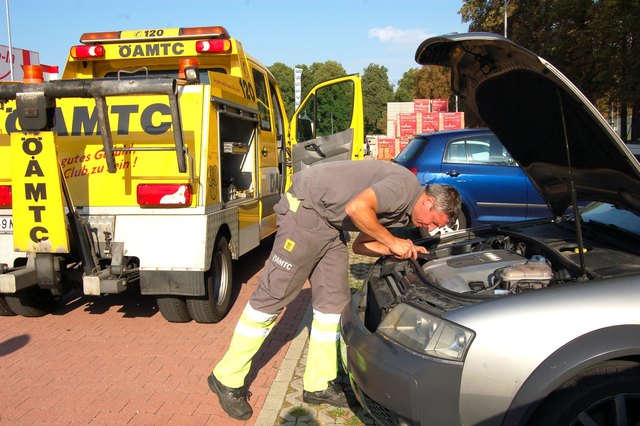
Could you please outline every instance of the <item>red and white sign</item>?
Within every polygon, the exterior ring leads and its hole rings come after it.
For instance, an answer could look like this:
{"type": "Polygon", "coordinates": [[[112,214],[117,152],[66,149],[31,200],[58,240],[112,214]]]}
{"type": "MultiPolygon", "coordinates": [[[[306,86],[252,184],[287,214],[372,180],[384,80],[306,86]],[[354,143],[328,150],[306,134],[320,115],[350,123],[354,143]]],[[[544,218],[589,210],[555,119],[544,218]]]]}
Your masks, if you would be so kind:
{"type": "Polygon", "coordinates": [[[417,113],[422,113],[422,114],[430,112],[430,99],[415,99],[414,102],[414,112],[417,113]]]}
{"type": "Polygon", "coordinates": [[[412,136],[416,133],[417,129],[417,117],[415,113],[398,113],[398,131],[397,136],[403,137],[412,136]]]}
{"type": "Polygon", "coordinates": [[[431,112],[448,112],[448,100],[446,99],[431,99],[431,112]]]}
{"type": "Polygon", "coordinates": [[[13,60],[13,81],[22,81],[24,76],[23,71],[23,65],[35,65],[40,64],[39,59],[39,53],[37,52],[16,48],[11,49],[12,55],[9,54],[9,47],[4,45],[0,45],[0,81],[11,81],[11,63],[13,60]]]}
{"type": "Polygon", "coordinates": [[[449,113],[443,113],[443,126],[444,124],[443,130],[455,130],[464,128],[464,113],[460,112],[451,112],[449,113]]]}
{"type": "Polygon", "coordinates": [[[421,133],[429,133],[438,131],[442,129],[443,125],[441,119],[441,113],[435,112],[428,113],[423,113],[421,117],[421,133]]]}

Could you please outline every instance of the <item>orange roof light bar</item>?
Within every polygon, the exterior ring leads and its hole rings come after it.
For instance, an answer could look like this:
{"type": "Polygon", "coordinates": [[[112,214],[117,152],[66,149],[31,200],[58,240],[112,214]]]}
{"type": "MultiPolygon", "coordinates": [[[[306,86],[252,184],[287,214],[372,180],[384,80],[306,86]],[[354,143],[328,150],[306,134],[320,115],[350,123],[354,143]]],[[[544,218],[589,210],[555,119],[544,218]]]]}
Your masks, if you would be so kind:
{"type": "Polygon", "coordinates": [[[228,32],[223,26],[209,26],[207,27],[169,28],[158,29],[100,32],[85,33],[80,37],[80,42],[84,44],[109,43],[128,41],[133,42],[148,40],[181,39],[194,39],[198,38],[215,39],[219,38],[226,39],[231,38],[228,32]]]}
{"type": "Polygon", "coordinates": [[[231,38],[228,32],[223,26],[211,26],[207,27],[200,27],[180,28],[180,35],[185,36],[212,37],[219,38],[231,38]]]}
{"type": "Polygon", "coordinates": [[[90,43],[95,43],[99,42],[119,40],[121,31],[114,31],[112,32],[99,32],[85,33],[80,37],[80,42],[85,44],[90,43]]]}

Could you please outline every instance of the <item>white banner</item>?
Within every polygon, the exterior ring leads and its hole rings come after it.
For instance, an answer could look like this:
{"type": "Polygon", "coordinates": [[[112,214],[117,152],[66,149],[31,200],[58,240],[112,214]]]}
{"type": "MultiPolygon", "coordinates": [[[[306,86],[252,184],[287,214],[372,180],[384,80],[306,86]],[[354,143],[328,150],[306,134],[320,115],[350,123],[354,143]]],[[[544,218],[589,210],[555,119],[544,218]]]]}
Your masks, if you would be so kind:
{"type": "Polygon", "coordinates": [[[300,68],[295,68],[294,66],[294,87],[295,101],[295,105],[294,110],[298,108],[301,102],[301,79],[302,71],[304,71],[300,68]]]}
{"type": "Polygon", "coordinates": [[[9,47],[4,45],[0,45],[0,81],[11,81],[11,61],[13,61],[13,81],[22,81],[24,75],[22,65],[35,65],[39,64],[39,53],[32,51],[16,48],[12,48],[12,59],[10,58],[9,51],[9,47]]]}

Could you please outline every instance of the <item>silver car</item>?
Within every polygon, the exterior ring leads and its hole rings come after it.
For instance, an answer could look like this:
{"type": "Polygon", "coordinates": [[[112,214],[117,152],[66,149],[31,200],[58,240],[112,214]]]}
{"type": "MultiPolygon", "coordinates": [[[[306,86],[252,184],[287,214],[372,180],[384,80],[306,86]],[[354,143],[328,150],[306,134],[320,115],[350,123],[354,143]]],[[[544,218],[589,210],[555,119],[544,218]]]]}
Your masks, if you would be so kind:
{"type": "Polygon", "coordinates": [[[581,92],[551,64],[499,35],[484,33],[468,33],[429,38],[416,51],[417,63],[451,67],[454,90],[500,139],[550,205],[554,218],[467,229],[419,240],[431,253],[416,261],[382,257],[376,262],[341,319],[341,356],[355,394],[379,424],[387,425],[530,425],[630,425],[640,424],[640,164],[581,92]]]}

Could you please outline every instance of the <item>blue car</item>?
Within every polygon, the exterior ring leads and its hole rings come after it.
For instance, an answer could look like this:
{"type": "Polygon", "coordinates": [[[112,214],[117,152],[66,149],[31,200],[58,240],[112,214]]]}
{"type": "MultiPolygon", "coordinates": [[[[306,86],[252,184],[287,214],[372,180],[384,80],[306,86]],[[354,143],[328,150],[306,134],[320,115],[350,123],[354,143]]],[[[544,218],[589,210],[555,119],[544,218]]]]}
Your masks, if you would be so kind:
{"type": "Polygon", "coordinates": [[[458,225],[460,229],[481,224],[516,221],[553,216],[547,205],[539,193],[496,136],[489,129],[463,129],[422,134],[416,135],[397,156],[394,161],[414,172],[423,186],[433,183],[447,184],[456,188],[461,195],[464,214],[459,217],[458,225]]]}

